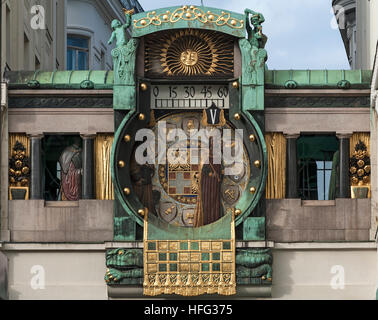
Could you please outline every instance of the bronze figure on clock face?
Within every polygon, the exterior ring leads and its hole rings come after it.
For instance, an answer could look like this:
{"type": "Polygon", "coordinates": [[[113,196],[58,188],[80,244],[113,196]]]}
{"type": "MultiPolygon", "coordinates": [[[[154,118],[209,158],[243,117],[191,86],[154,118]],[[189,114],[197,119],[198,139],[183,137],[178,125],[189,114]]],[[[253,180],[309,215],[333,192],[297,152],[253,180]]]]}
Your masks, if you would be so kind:
{"type": "MultiPolygon", "coordinates": [[[[248,183],[250,169],[248,152],[243,147],[243,167],[238,175],[225,175],[223,170],[231,165],[227,163],[217,163],[213,156],[214,142],[211,136],[211,129],[203,120],[203,112],[183,112],[164,116],[157,120],[152,129],[156,137],[162,138],[162,132],[158,131],[159,123],[163,120],[166,124],[166,130],[164,134],[168,135],[173,129],[182,129],[187,135],[189,140],[168,142],[166,147],[167,157],[166,163],[158,164],[156,153],[156,165],[150,165],[138,166],[134,163],[131,164],[131,177],[134,191],[144,207],[157,216],[163,221],[174,226],[189,227],[199,227],[213,223],[232,211],[236,203],[240,198],[248,183]],[[198,141],[189,139],[191,131],[200,129],[207,130],[209,138],[208,142],[198,139],[198,141]],[[191,154],[198,154],[198,163],[190,163],[191,154]],[[179,163],[171,163],[169,153],[180,159],[179,163]],[[201,150],[209,157],[206,164],[201,157],[201,150]]],[[[223,117],[219,117],[221,128],[232,129],[230,125],[223,121],[223,117]]],[[[231,143],[231,147],[235,144],[231,143]]]]}

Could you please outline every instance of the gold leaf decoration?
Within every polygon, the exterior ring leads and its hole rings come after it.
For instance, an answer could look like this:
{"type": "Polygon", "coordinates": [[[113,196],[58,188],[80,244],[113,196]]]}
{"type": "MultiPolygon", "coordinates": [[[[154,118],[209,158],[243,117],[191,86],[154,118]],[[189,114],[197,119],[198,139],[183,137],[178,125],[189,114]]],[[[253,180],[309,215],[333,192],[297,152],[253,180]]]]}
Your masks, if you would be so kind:
{"type": "Polygon", "coordinates": [[[151,35],[146,38],[145,61],[145,72],[150,76],[158,76],[163,74],[169,76],[233,76],[234,54],[234,41],[232,37],[221,33],[194,29],[181,30],[161,33],[151,35]]]}
{"type": "Polygon", "coordinates": [[[219,14],[214,13],[210,11],[205,12],[201,9],[194,6],[189,6],[185,5],[178,8],[174,12],[168,11],[158,14],[154,11],[148,12],[146,16],[139,19],[134,20],[134,28],[141,29],[150,26],[150,25],[159,26],[166,23],[174,23],[178,22],[182,20],[187,21],[198,21],[204,24],[207,24],[219,26],[227,26],[234,29],[244,29],[244,21],[232,17],[231,13],[223,11],[219,14]]]}

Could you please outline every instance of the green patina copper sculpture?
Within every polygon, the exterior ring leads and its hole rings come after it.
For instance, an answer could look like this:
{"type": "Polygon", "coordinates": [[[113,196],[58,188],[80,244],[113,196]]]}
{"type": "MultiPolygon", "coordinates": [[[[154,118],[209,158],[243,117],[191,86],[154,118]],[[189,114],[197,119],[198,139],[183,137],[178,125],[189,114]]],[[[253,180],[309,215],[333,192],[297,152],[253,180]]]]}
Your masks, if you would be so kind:
{"type": "Polygon", "coordinates": [[[263,15],[255,12],[249,9],[245,9],[245,18],[246,30],[248,34],[248,39],[243,38],[239,40],[239,44],[242,56],[242,74],[243,96],[243,110],[260,110],[264,109],[264,81],[265,63],[267,59],[267,52],[264,48],[268,38],[262,33],[262,24],[265,20],[263,15]]]}
{"type": "Polygon", "coordinates": [[[271,249],[267,248],[263,248],[259,249],[247,248],[249,249],[237,249],[236,254],[236,278],[238,284],[270,284],[272,280],[272,265],[273,259],[271,249]]]}
{"type": "Polygon", "coordinates": [[[113,20],[112,25],[113,32],[111,37],[108,42],[109,45],[113,43],[114,39],[116,39],[116,48],[112,50],[112,54],[114,65],[114,75],[115,91],[118,90],[117,85],[125,87],[115,95],[114,106],[115,109],[135,109],[136,98],[135,97],[135,68],[136,52],[139,42],[139,40],[135,38],[128,40],[125,32],[131,25],[133,10],[129,11],[125,10],[126,22],[123,26],[118,19],[113,20]]]}
{"type": "Polygon", "coordinates": [[[113,249],[107,251],[106,258],[106,262],[107,270],[105,275],[105,279],[106,283],[111,284],[143,284],[143,249],[113,249]]]}

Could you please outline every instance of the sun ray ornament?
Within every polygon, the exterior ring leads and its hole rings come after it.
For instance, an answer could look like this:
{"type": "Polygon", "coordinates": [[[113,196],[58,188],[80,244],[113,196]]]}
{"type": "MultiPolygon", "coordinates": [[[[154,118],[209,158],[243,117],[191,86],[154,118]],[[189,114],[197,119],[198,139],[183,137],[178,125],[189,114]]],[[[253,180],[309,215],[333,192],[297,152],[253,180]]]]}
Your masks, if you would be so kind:
{"type": "Polygon", "coordinates": [[[153,36],[148,38],[146,45],[146,72],[151,73],[163,73],[168,76],[207,76],[233,74],[233,42],[229,41],[229,37],[226,35],[209,31],[205,31],[192,29],[186,29],[172,32],[168,32],[159,37],[153,36]]]}

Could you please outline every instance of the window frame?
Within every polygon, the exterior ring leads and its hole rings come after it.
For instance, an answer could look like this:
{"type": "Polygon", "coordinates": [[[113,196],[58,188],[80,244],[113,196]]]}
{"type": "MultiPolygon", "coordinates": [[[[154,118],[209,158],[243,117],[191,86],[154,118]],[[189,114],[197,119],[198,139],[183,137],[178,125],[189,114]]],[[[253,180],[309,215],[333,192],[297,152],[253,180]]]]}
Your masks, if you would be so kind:
{"type": "MultiPolygon", "coordinates": [[[[73,33],[67,33],[67,58],[68,56],[68,51],[70,50],[74,50],[75,54],[75,69],[69,69],[75,71],[78,70],[89,70],[90,62],[90,55],[91,37],[85,35],[73,33]],[[68,39],[70,38],[83,39],[88,41],[88,45],[87,48],[72,46],[68,44],[68,39]],[[87,64],[85,68],[83,69],[79,69],[79,52],[85,52],[87,55],[87,64]]],[[[67,70],[70,70],[68,69],[68,65],[67,64],[67,70]]]]}

